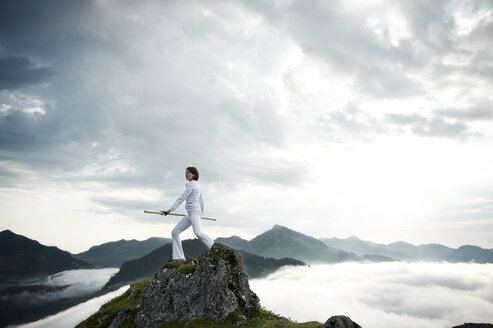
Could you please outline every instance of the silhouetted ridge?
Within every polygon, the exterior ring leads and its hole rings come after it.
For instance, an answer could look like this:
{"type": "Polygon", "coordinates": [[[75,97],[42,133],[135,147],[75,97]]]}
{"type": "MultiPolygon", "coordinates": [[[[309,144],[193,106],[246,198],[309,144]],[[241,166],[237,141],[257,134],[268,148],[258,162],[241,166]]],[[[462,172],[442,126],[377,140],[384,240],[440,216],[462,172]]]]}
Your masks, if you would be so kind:
{"type": "Polygon", "coordinates": [[[54,246],[45,246],[36,241],[23,236],[16,234],[9,230],[0,231],[0,280],[19,279],[51,274],[66,270],[74,269],[93,268],[93,265],[84,261],[74,258],[69,252],[61,250],[54,246]]]}
{"type": "Polygon", "coordinates": [[[163,238],[153,237],[143,241],[139,241],[135,239],[127,240],[122,239],[118,241],[105,243],[97,246],[93,246],[87,251],[73,255],[82,260],[92,263],[99,267],[120,267],[126,261],[139,258],[162,246],[171,242],[170,238],[163,238]]]}

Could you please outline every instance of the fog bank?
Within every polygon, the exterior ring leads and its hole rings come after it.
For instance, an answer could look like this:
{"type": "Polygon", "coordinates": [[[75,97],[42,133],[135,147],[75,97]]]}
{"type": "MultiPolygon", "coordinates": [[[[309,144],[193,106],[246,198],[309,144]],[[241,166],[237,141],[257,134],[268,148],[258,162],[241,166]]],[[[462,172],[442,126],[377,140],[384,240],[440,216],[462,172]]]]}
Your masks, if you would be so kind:
{"type": "Polygon", "coordinates": [[[46,277],[28,281],[18,285],[18,288],[1,296],[0,300],[5,301],[13,302],[21,304],[35,304],[57,300],[63,298],[71,298],[93,293],[101,289],[110,278],[113,275],[120,269],[116,268],[105,268],[103,269],[90,269],[68,270],[57,273],[46,277]]]}
{"type": "Polygon", "coordinates": [[[259,295],[262,305],[268,309],[297,321],[308,321],[315,320],[323,322],[333,315],[342,314],[347,315],[364,328],[395,327],[450,327],[467,322],[484,322],[493,323],[493,264],[412,263],[395,262],[391,263],[344,263],[332,265],[319,265],[308,267],[290,267],[282,269],[265,278],[250,281],[251,288],[259,295]]]}
{"type": "Polygon", "coordinates": [[[70,308],[55,315],[25,325],[17,326],[24,328],[57,328],[74,327],[79,323],[84,320],[97,311],[98,311],[101,306],[110,300],[124,293],[129,287],[129,285],[125,285],[117,290],[99,297],[94,298],[70,308]]]}

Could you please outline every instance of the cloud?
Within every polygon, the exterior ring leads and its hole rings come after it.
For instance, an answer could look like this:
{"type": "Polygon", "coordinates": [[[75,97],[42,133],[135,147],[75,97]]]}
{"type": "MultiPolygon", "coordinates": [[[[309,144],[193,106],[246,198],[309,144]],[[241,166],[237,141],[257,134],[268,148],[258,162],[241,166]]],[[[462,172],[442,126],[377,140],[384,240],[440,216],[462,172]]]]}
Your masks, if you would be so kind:
{"type": "Polygon", "coordinates": [[[435,111],[435,114],[441,116],[449,118],[457,119],[465,121],[488,121],[493,120],[493,104],[490,102],[484,102],[470,108],[460,109],[455,108],[438,110],[435,111]]]}
{"type": "Polygon", "coordinates": [[[50,69],[45,67],[35,68],[30,60],[25,57],[11,57],[7,58],[0,58],[0,90],[4,89],[13,89],[27,85],[36,84],[48,79],[53,73],[50,69]]]}
{"type": "Polygon", "coordinates": [[[399,125],[404,127],[409,126],[411,131],[416,135],[430,137],[445,137],[463,139],[476,134],[469,131],[467,126],[460,122],[449,122],[439,117],[428,118],[422,115],[416,114],[401,114],[389,113],[384,116],[387,123],[399,125]]]}
{"type": "MultiPolygon", "coordinates": [[[[348,153],[397,136],[428,137],[448,145],[488,137],[491,79],[491,4],[487,2],[436,2],[344,1],[272,2],[264,1],[202,2],[151,1],[139,2],[109,0],[80,2],[23,0],[0,3],[0,55],[11,78],[2,81],[8,88],[0,91],[0,183],[3,193],[26,200],[59,183],[83,189],[94,182],[87,211],[99,218],[101,213],[114,212],[143,221],[152,219],[136,217],[137,207],[172,202],[183,189],[183,169],[191,165],[200,168],[202,186],[210,186],[208,205],[218,216],[232,217],[230,223],[244,230],[247,220],[253,236],[280,220],[291,220],[296,199],[316,200],[336,178],[320,179],[318,172],[329,169],[348,153]],[[117,196],[119,190],[131,190],[137,194],[148,189],[163,190],[158,198],[139,200],[117,196]],[[281,210],[272,207],[279,199],[290,200],[281,210]]],[[[17,209],[28,206],[10,206],[4,224],[13,229],[20,224],[35,231],[42,231],[17,209]]],[[[330,216],[334,205],[325,198],[304,206],[330,216]]],[[[352,185],[347,163],[341,166],[342,185],[352,185]]],[[[57,205],[53,203],[53,220],[66,221],[65,214],[57,215],[57,205]]],[[[365,203],[367,198],[362,194],[351,203],[365,203]]],[[[367,191],[361,178],[355,188],[367,191]]],[[[392,152],[380,152],[384,163],[392,152]]],[[[375,217],[390,215],[380,208],[375,217]]],[[[348,209],[341,210],[338,216],[347,217],[348,209]]],[[[410,144],[417,145],[422,141],[411,138],[410,144]]]]}
{"type": "MultiPolygon", "coordinates": [[[[36,53],[39,59],[59,72],[46,87],[21,94],[43,101],[45,114],[35,117],[19,110],[10,110],[0,118],[0,143],[5,157],[41,172],[65,176],[69,180],[79,179],[105,182],[116,185],[153,185],[165,183],[180,189],[182,184],[182,174],[176,174],[191,164],[203,169],[211,179],[226,180],[237,177],[237,182],[250,176],[256,160],[249,155],[260,147],[280,147],[283,141],[282,119],[276,111],[278,101],[273,93],[256,94],[258,88],[270,89],[260,84],[242,86],[243,67],[234,63],[244,61],[247,55],[238,47],[245,41],[255,48],[263,46],[264,40],[255,41],[248,36],[238,39],[235,32],[225,28],[236,19],[245,19],[239,11],[237,17],[218,17],[228,6],[218,4],[207,8],[200,3],[192,3],[187,11],[172,3],[151,2],[132,8],[132,15],[121,15],[131,10],[125,5],[112,7],[104,3],[92,2],[85,5],[60,5],[56,2],[45,3],[34,23],[26,19],[38,8],[21,1],[7,6],[27,25],[19,30],[11,19],[5,23],[3,49],[4,53],[36,53]],[[57,29],[65,33],[54,31],[49,23],[56,12],[65,18],[56,20],[57,29]],[[141,24],[142,17],[156,25],[141,24]],[[152,12],[166,12],[164,19],[152,12]],[[195,22],[184,28],[181,21],[195,22]],[[80,17],[68,19],[80,11],[80,17]],[[245,98],[244,92],[251,94],[252,98],[245,98]],[[41,50],[40,42],[48,47],[41,50]],[[34,24],[42,26],[37,31],[34,24]]],[[[283,175],[263,174],[261,169],[255,179],[268,183],[284,184],[283,175]]],[[[3,94],[2,102],[13,108],[21,108],[19,93],[3,94]]],[[[295,163],[288,163],[285,168],[296,177],[303,170],[295,163]]],[[[258,62],[259,67],[246,68],[255,84],[259,69],[266,63],[258,62]]],[[[290,185],[300,179],[294,178],[287,181],[290,185]]],[[[265,167],[261,160],[256,166],[265,167]]]]}
{"type": "Polygon", "coordinates": [[[19,286],[19,288],[25,287],[25,290],[20,293],[6,293],[2,295],[2,301],[13,302],[19,304],[26,303],[35,304],[59,300],[65,298],[72,298],[96,292],[101,289],[113,274],[118,271],[118,268],[106,268],[104,269],[69,270],[54,274],[47,277],[30,282],[26,282],[24,286],[19,286]]]}
{"type": "Polygon", "coordinates": [[[57,328],[72,327],[86,319],[91,315],[99,310],[100,307],[107,302],[123,294],[129,287],[129,285],[121,287],[117,290],[98,297],[94,298],[70,308],[54,315],[42,319],[35,322],[18,326],[24,328],[57,328]]]}
{"type": "Polygon", "coordinates": [[[450,327],[467,322],[493,322],[493,306],[490,293],[493,285],[492,265],[435,263],[413,263],[397,262],[395,263],[347,263],[283,269],[265,278],[250,281],[251,288],[257,293],[263,306],[280,314],[299,321],[317,320],[324,323],[331,315],[342,314],[347,315],[363,327],[374,328],[391,326],[408,327],[424,326],[443,327],[450,327]]]}
{"type": "MultiPolygon", "coordinates": [[[[484,31],[491,29],[491,6],[486,1],[477,1],[473,3],[433,2],[420,1],[397,3],[385,1],[364,3],[310,1],[302,4],[295,2],[268,3],[261,1],[251,1],[244,5],[263,16],[267,22],[280,29],[292,38],[308,56],[316,58],[328,68],[324,79],[328,79],[337,74],[352,76],[352,88],[357,90],[357,94],[340,109],[330,108],[329,113],[323,116],[327,129],[337,128],[338,133],[331,133],[330,140],[343,142],[345,132],[365,141],[372,141],[375,134],[396,132],[392,124],[408,122],[409,132],[419,136],[463,139],[481,134],[475,133],[468,122],[449,120],[472,117],[487,118],[490,112],[487,105],[478,110],[436,112],[430,117],[433,107],[443,106],[440,93],[449,91],[468,107],[474,106],[478,101],[474,90],[483,90],[479,103],[488,104],[487,91],[478,85],[478,77],[486,86],[491,83],[491,74],[477,77],[477,71],[488,72],[491,68],[491,56],[483,55],[491,52],[491,42],[484,31]],[[379,114],[386,114],[377,108],[385,104],[384,100],[398,99],[397,110],[402,112],[381,119],[379,114]],[[475,25],[470,25],[467,36],[458,34],[459,14],[477,21],[475,25]],[[357,111],[351,110],[363,95],[376,99],[379,103],[360,107],[357,111]],[[411,99],[420,99],[429,98],[428,104],[406,110],[403,103],[411,99]],[[474,56],[481,56],[482,60],[475,60],[474,56]],[[463,89],[467,84],[469,91],[463,89]]],[[[341,83],[335,78],[333,83],[341,83]]]]}
{"type": "MultiPolygon", "coordinates": [[[[425,58],[419,55],[410,36],[399,36],[398,44],[392,44],[390,37],[394,27],[385,15],[392,16],[393,12],[387,10],[385,2],[362,8],[350,8],[344,1],[333,1],[329,3],[321,1],[310,1],[309,3],[285,2],[278,4],[271,3],[269,7],[265,2],[258,1],[247,3],[253,8],[263,15],[272,24],[282,29],[292,37],[302,48],[304,52],[317,58],[338,72],[355,75],[354,84],[360,92],[379,97],[408,97],[423,94],[424,90],[420,82],[415,80],[409,73],[425,64],[425,58]],[[368,24],[373,15],[384,19],[372,24],[368,24]],[[382,29],[375,31],[375,24],[382,29]]],[[[393,21],[406,18],[397,16],[393,21]]]]}

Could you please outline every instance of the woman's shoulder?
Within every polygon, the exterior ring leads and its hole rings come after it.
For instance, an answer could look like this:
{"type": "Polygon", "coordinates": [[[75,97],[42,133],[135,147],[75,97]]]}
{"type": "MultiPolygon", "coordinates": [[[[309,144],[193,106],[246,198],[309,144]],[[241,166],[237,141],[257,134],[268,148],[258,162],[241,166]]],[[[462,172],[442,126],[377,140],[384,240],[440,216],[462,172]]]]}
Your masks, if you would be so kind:
{"type": "Polygon", "coordinates": [[[197,180],[192,180],[186,183],[186,185],[190,187],[195,187],[199,186],[199,184],[197,180]]]}

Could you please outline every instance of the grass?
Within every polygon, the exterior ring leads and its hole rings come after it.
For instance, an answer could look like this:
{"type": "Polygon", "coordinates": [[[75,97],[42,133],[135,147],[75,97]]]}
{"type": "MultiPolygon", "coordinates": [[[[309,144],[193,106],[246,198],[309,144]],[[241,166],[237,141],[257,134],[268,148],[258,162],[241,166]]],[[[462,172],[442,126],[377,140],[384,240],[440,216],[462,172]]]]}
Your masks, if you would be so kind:
{"type": "Polygon", "coordinates": [[[198,319],[191,322],[185,322],[187,321],[165,323],[160,326],[160,328],[320,328],[324,325],[322,323],[313,321],[309,322],[301,323],[294,322],[290,320],[281,319],[281,317],[263,308],[258,314],[244,321],[239,321],[239,314],[235,311],[229,314],[227,318],[220,322],[216,322],[210,319],[198,319]]]}
{"type": "Polygon", "coordinates": [[[111,300],[103,305],[99,311],[84,321],[78,324],[75,328],[83,328],[108,327],[121,309],[126,308],[130,310],[130,318],[127,318],[120,323],[119,328],[125,328],[136,327],[132,319],[137,311],[136,306],[135,306],[137,302],[147,289],[147,288],[152,278],[145,278],[131,285],[127,291],[122,295],[111,300]],[[132,299],[127,299],[132,290],[138,290],[138,295],[132,299]]]}

